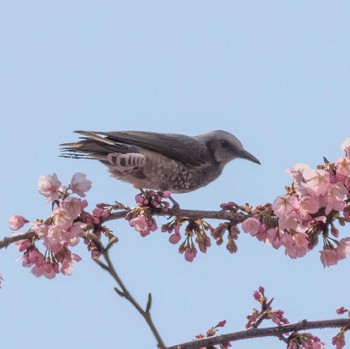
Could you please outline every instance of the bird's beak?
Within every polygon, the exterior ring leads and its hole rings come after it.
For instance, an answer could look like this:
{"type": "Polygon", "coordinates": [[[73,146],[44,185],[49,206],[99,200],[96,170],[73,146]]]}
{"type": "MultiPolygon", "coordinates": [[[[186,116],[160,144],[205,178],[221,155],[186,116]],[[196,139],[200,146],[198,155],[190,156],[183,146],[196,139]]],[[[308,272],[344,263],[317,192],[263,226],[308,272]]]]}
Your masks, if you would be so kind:
{"type": "Polygon", "coordinates": [[[244,150],[239,151],[237,155],[240,158],[246,159],[255,163],[260,164],[261,164],[259,160],[257,158],[247,151],[243,149],[244,150]]]}

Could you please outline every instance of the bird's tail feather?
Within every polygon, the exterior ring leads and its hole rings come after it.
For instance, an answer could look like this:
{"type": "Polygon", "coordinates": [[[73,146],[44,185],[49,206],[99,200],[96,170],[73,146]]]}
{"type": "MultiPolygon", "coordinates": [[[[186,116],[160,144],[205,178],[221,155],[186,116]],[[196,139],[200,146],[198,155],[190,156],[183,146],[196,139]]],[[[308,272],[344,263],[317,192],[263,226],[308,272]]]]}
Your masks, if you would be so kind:
{"type": "Polygon", "coordinates": [[[67,158],[86,159],[91,159],[103,161],[106,161],[106,156],[110,153],[116,152],[125,153],[131,149],[126,145],[114,142],[107,139],[98,135],[98,132],[76,131],[75,132],[83,135],[78,142],[61,144],[61,148],[62,154],[59,156],[67,158]]]}

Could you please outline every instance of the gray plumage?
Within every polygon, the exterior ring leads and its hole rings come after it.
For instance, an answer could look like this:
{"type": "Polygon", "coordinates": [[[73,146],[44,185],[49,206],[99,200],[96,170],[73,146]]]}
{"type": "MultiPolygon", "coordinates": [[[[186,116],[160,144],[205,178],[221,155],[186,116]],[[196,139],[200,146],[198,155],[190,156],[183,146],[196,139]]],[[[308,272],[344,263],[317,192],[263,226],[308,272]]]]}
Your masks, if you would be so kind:
{"type": "Polygon", "coordinates": [[[259,160],[244,149],[240,141],[233,135],[224,131],[219,130],[192,137],[179,134],[134,131],[120,132],[100,132],[74,131],[82,135],[79,142],[62,144],[62,157],[81,158],[98,160],[107,166],[112,176],[118,179],[131,183],[137,188],[151,189],[163,191],[169,190],[174,193],[183,193],[192,191],[207,185],[214,180],[221,174],[224,167],[228,162],[237,158],[242,158],[260,164],[259,160]]]}

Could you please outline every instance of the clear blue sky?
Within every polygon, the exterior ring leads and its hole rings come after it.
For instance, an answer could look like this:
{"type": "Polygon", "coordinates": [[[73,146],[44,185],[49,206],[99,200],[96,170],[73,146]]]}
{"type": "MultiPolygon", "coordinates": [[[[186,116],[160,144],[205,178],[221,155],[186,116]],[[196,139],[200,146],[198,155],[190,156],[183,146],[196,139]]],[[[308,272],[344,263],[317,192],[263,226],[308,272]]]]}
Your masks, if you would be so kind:
{"type": "MultiPolygon", "coordinates": [[[[37,192],[37,177],[55,172],[65,184],[76,171],[84,172],[94,184],[87,198],[92,208],[95,203],[120,201],[132,205],[136,191],[129,185],[113,180],[99,163],[59,158],[58,144],[77,139],[72,130],[146,130],[183,133],[193,135],[215,129],[225,129],[239,137],[247,149],[261,160],[262,167],[242,160],[230,163],[218,181],[203,189],[176,198],[184,208],[217,209],[222,202],[233,201],[255,205],[272,201],[291,182],[285,170],[299,161],[314,166],[322,161],[322,155],[334,161],[341,155],[340,144],[350,133],[349,97],[350,83],[350,3],[346,1],[131,1],[34,1],[4,1],[0,14],[0,98],[2,166],[1,174],[2,194],[0,228],[2,236],[9,235],[7,220],[11,214],[22,214],[31,219],[48,217],[50,207],[37,192]]],[[[157,232],[143,239],[125,222],[110,222],[110,227],[121,241],[112,252],[116,267],[137,299],[145,304],[148,291],[153,293],[153,317],[167,345],[191,339],[224,318],[228,321],[224,332],[243,330],[246,316],[255,304],[250,294],[260,285],[265,285],[268,294],[275,297],[275,307],[284,309],[290,321],[336,318],[335,309],[338,305],[350,306],[349,260],[342,261],[338,266],[324,270],[319,260],[318,248],[300,260],[291,260],[282,253],[241,233],[237,255],[231,255],[222,247],[212,246],[206,255],[201,255],[191,264],[186,262],[164,234],[157,232]]],[[[16,261],[20,254],[12,246],[0,253],[0,270],[5,280],[0,295],[1,348],[35,348],[155,348],[155,342],[147,327],[131,306],[113,292],[113,281],[90,260],[83,246],[77,248],[82,259],[71,278],[60,276],[53,280],[36,279],[16,261]]],[[[235,348],[284,347],[276,340],[264,339],[233,344],[235,348]]],[[[335,331],[318,332],[328,344],[335,331]]],[[[350,234],[347,226],[342,236],[350,234]]]]}

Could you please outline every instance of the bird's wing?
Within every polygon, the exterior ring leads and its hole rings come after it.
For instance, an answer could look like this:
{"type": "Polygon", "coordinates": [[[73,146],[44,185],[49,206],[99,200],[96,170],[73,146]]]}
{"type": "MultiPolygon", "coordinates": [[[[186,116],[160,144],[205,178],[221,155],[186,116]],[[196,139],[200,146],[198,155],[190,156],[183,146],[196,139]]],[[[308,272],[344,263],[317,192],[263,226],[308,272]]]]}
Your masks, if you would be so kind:
{"type": "MultiPolygon", "coordinates": [[[[105,136],[106,141],[110,141],[129,145],[153,151],[161,154],[175,160],[191,166],[198,166],[212,160],[209,152],[205,144],[191,137],[177,134],[167,134],[151,132],[133,131],[127,131],[123,132],[89,132],[99,135],[105,136]]],[[[75,132],[81,133],[79,130],[75,132]]]]}

